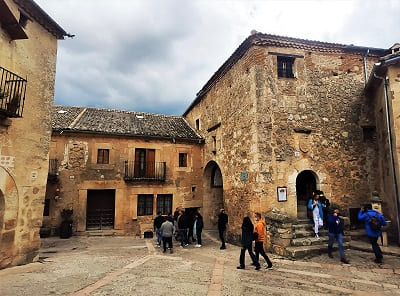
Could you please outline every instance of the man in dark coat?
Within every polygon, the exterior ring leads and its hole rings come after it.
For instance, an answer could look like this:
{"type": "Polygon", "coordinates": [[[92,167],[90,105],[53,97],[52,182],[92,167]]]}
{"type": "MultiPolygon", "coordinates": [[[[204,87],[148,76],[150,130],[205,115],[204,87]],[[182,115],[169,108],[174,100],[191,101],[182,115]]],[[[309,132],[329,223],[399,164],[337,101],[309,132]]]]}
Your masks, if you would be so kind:
{"type": "Polygon", "coordinates": [[[165,220],[161,212],[158,212],[158,216],[154,219],[154,223],[153,228],[154,226],[154,231],[156,232],[157,240],[157,247],[159,247],[161,246],[162,236],[160,230],[161,226],[165,220]]]}
{"type": "Polygon", "coordinates": [[[349,264],[349,262],[345,257],[343,246],[343,240],[344,222],[340,215],[339,209],[334,209],[333,213],[329,213],[327,218],[328,228],[328,234],[329,238],[328,245],[328,257],[333,258],[332,252],[334,240],[336,239],[341,259],[341,263],[342,262],[346,264],[349,264]]]}
{"type": "Polygon", "coordinates": [[[226,225],[228,222],[228,215],[226,214],[224,209],[220,209],[220,213],[218,217],[218,224],[219,236],[222,243],[221,247],[220,248],[221,250],[226,249],[224,234],[226,230],[226,225]]]}

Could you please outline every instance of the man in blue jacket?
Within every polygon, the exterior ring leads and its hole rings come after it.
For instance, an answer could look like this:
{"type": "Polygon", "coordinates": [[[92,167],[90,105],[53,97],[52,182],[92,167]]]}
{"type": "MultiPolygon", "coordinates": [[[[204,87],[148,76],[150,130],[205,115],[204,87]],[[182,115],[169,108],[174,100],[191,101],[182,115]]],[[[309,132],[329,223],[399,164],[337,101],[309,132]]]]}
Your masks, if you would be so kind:
{"type": "Polygon", "coordinates": [[[343,246],[343,238],[344,222],[342,218],[341,220],[339,209],[334,209],[333,213],[329,213],[327,218],[328,230],[329,241],[328,242],[328,257],[333,258],[332,252],[334,240],[336,239],[338,244],[339,253],[341,258],[341,262],[346,263],[344,264],[349,264],[349,262],[345,257],[343,246]]]}
{"type": "Polygon", "coordinates": [[[373,210],[371,204],[367,204],[363,207],[362,207],[358,215],[358,219],[364,221],[365,225],[366,232],[371,244],[376,257],[375,262],[378,263],[382,263],[383,256],[380,248],[377,242],[378,238],[382,235],[381,227],[377,228],[379,229],[373,229],[372,222],[373,217],[377,218],[381,226],[385,226],[386,225],[386,221],[383,215],[373,210]]]}

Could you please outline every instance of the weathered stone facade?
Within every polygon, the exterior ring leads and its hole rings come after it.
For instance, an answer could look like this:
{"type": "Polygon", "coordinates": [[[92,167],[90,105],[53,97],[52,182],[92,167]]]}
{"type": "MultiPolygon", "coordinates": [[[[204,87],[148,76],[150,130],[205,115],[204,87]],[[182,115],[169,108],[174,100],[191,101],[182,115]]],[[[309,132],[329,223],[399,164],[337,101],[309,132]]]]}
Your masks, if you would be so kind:
{"type": "MultiPolygon", "coordinates": [[[[206,142],[203,152],[205,166],[210,162],[216,162],[222,172],[223,184],[223,202],[230,216],[229,231],[233,237],[240,234],[241,219],[249,212],[259,211],[265,213],[274,209],[294,220],[305,212],[305,201],[313,189],[323,190],[331,202],[341,207],[344,214],[349,214],[349,209],[356,208],[370,200],[371,192],[376,189],[377,174],[374,170],[376,159],[374,143],[364,137],[360,120],[364,98],[365,73],[369,73],[380,55],[386,54],[385,50],[326,43],[268,35],[258,33],[247,38],[227,61],[206,84],[184,115],[191,125],[198,127],[206,142]],[[278,77],[278,59],[292,60],[292,77],[278,77]],[[277,187],[287,187],[287,201],[277,201],[277,187]]],[[[205,195],[204,201],[214,197],[205,195]]]]}
{"type": "MultiPolygon", "coordinates": [[[[87,217],[88,211],[96,209],[96,204],[91,204],[88,197],[92,194],[97,194],[95,203],[100,204],[101,192],[111,194],[107,197],[113,200],[115,207],[109,206],[113,213],[113,225],[107,228],[117,234],[143,236],[146,231],[153,231],[153,220],[157,212],[157,200],[160,196],[169,195],[173,198],[170,211],[174,211],[176,207],[191,208],[202,208],[202,177],[201,160],[202,139],[194,134],[193,130],[187,125],[181,129],[173,127],[174,118],[165,116],[163,122],[173,119],[167,126],[168,134],[189,132],[193,132],[194,136],[185,139],[177,137],[168,139],[149,135],[150,129],[140,131],[141,135],[134,134],[140,128],[125,117],[147,119],[151,122],[155,120],[161,115],[152,115],[144,113],[140,115],[131,114],[127,112],[102,109],[79,108],[82,113],[75,113],[73,120],[75,128],[63,129],[58,126],[62,119],[56,119],[53,125],[53,131],[50,148],[50,159],[57,159],[57,182],[48,182],[46,198],[49,205],[49,215],[44,217],[42,225],[46,228],[52,228],[55,234],[61,223],[61,210],[66,209],[73,209],[73,231],[78,234],[89,231],[87,217]],[[165,177],[158,180],[147,180],[140,177],[134,180],[126,180],[127,167],[125,161],[134,162],[137,149],[154,150],[154,163],[165,163],[165,177]],[[138,203],[139,195],[152,195],[151,213],[138,214],[138,203]],[[92,126],[104,130],[95,132],[80,130],[80,126],[89,129],[84,123],[88,118],[98,122],[92,126]],[[109,159],[106,164],[98,163],[99,148],[109,150],[109,159]],[[119,135],[111,128],[112,124],[108,121],[107,114],[113,117],[115,122],[114,126],[119,128],[119,135]],[[186,162],[183,167],[179,161],[179,154],[186,154],[186,162]],[[95,115],[99,112],[106,115],[102,117],[95,115]],[[114,119],[121,115],[122,121],[114,119]],[[122,135],[126,130],[127,134],[122,135]]],[[[57,106],[56,111],[65,112],[57,115],[68,117],[68,113],[73,113],[73,109],[69,107],[57,106]]],[[[160,133],[163,129],[162,125],[153,126],[160,133]]],[[[179,122],[184,120],[178,117],[179,122]]],[[[138,169],[137,165],[133,169],[138,169]]]]}
{"type": "Polygon", "coordinates": [[[26,93],[13,90],[13,98],[9,92],[13,84],[13,79],[2,77],[0,104],[0,268],[31,262],[37,258],[40,244],[39,230],[42,223],[43,211],[43,200],[45,193],[48,168],[48,159],[50,136],[50,115],[53,102],[57,47],[57,39],[61,39],[67,34],[37,6],[32,6],[32,1],[22,1],[0,0],[0,67],[26,80],[26,93]]]}

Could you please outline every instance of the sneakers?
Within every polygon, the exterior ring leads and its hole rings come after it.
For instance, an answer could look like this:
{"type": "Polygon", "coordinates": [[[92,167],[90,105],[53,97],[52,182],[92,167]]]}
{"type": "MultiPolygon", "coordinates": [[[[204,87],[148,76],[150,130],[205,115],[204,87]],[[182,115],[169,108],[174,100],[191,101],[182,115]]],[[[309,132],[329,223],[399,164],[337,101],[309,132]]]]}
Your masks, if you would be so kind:
{"type": "Polygon", "coordinates": [[[237,266],[237,269],[245,269],[245,266],[237,266]]]}
{"type": "Polygon", "coordinates": [[[315,238],[318,240],[320,240],[320,238],[318,234],[315,234],[315,238]]]}
{"type": "Polygon", "coordinates": [[[267,265],[266,270],[273,270],[273,266],[271,265],[272,266],[268,266],[267,265]]]}
{"type": "Polygon", "coordinates": [[[226,249],[226,246],[222,246],[221,245],[220,250],[222,250],[226,249]]]}
{"type": "Polygon", "coordinates": [[[350,264],[350,262],[345,258],[341,258],[341,262],[345,264],[350,264]]]}
{"type": "Polygon", "coordinates": [[[203,246],[199,244],[198,244],[194,247],[200,248],[201,247],[203,246]]]}
{"type": "Polygon", "coordinates": [[[261,268],[261,266],[259,265],[255,267],[255,270],[260,270],[261,268]]]}

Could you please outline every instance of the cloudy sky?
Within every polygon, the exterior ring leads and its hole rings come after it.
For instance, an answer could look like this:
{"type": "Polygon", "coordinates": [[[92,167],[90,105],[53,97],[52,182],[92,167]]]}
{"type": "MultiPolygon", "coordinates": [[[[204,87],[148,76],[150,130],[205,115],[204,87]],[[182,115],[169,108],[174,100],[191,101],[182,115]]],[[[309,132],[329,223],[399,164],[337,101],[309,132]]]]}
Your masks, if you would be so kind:
{"type": "Polygon", "coordinates": [[[196,94],[213,74],[249,34],[252,29],[265,33],[330,42],[387,48],[400,40],[400,0],[355,0],[307,1],[201,0],[35,0],[41,7],[69,33],[76,34],[76,38],[59,41],[55,103],[61,105],[88,106],[181,115],[194,99],[196,94]]]}

